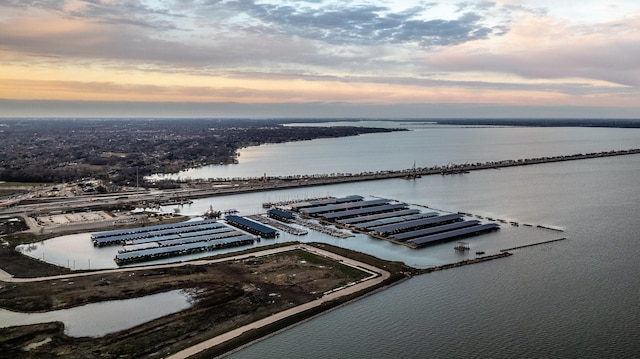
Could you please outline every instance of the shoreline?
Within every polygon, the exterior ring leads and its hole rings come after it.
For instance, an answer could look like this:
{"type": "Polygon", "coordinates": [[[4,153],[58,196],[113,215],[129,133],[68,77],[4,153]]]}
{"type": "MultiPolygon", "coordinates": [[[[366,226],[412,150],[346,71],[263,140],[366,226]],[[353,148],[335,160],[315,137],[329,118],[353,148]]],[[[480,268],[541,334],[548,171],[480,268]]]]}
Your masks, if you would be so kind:
{"type": "MultiPolygon", "coordinates": [[[[359,293],[383,283],[387,280],[391,278],[391,273],[387,271],[362,262],[357,261],[319,248],[302,244],[295,246],[298,248],[306,248],[310,253],[328,257],[347,265],[354,265],[376,273],[376,277],[369,277],[358,283],[324,295],[320,298],[272,315],[194,345],[171,355],[166,358],[171,359],[179,359],[196,357],[199,355],[205,355],[209,357],[210,352],[232,340],[237,340],[246,334],[250,335],[252,330],[265,328],[271,325],[277,325],[290,318],[299,315],[306,318],[302,320],[307,320],[325,312],[321,307],[327,302],[329,306],[334,301],[344,300],[345,297],[355,296],[353,299],[362,297],[359,293]],[[307,317],[305,313],[313,312],[318,309],[322,310],[317,314],[307,317]]],[[[302,322],[297,319],[292,325],[296,325],[302,322]]],[[[288,325],[278,330],[285,330],[290,325],[288,325]]],[[[273,335],[276,331],[269,331],[273,335]]],[[[329,309],[336,308],[332,305],[329,309]]],[[[340,304],[348,303],[350,300],[340,304]]],[[[224,354],[229,350],[224,350],[224,354]]]]}
{"type": "MultiPolygon", "coordinates": [[[[319,312],[295,321],[292,323],[273,330],[264,335],[259,335],[254,338],[250,338],[252,333],[248,333],[244,327],[237,329],[239,331],[234,338],[212,345],[196,353],[184,356],[181,351],[166,358],[169,359],[185,359],[189,358],[193,359],[218,358],[223,358],[251,345],[267,339],[282,332],[286,331],[320,316],[324,315],[359,300],[380,292],[411,279],[414,276],[405,276],[405,277],[379,287],[371,286],[375,289],[359,294],[355,293],[355,296],[323,310],[319,312]],[[228,350],[224,348],[225,344],[229,341],[238,340],[242,343],[228,350]],[[242,338],[246,333],[247,337],[242,338]]],[[[505,252],[497,254],[446,264],[418,271],[415,275],[424,275],[432,272],[450,269],[508,257],[513,253],[505,252]]],[[[276,321],[264,325],[273,324],[278,325],[276,321]]],[[[217,339],[213,337],[211,340],[217,339]]],[[[304,312],[299,313],[304,315],[304,312]]]]}
{"type": "Polygon", "coordinates": [[[344,307],[354,302],[375,294],[411,279],[411,277],[406,277],[364,293],[349,300],[327,309],[319,313],[298,321],[294,323],[282,328],[263,336],[259,337],[236,348],[216,356],[214,358],[224,358],[254,344],[270,338],[271,337],[294,328],[299,325],[303,324],[321,316],[329,313],[333,311],[344,307]]]}
{"type": "MultiPolygon", "coordinates": [[[[221,334],[227,337],[222,343],[227,344],[229,338],[234,340],[237,335],[249,330],[248,335],[261,337],[266,334],[263,330],[257,332],[251,328],[261,329],[265,324],[276,323],[277,328],[267,327],[267,334],[276,329],[294,324],[312,315],[321,313],[342,302],[351,300],[365,294],[381,285],[386,285],[403,277],[397,275],[398,271],[411,270],[403,265],[398,265],[382,260],[376,263],[377,258],[359,252],[347,251],[353,255],[347,256],[342,253],[334,253],[329,250],[334,247],[321,244],[312,245],[297,243],[292,243],[288,245],[255,252],[250,252],[224,258],[177,263],[151,266],[87,272],[36,278],[16,278],[9,274],[3,276],[9,283],[50,281],[92,276],[96,278],[103,276],[136,271],[164,271],[163,267],[177,269],[182,266],[186,272],[197,266],[207,266],[212,263],[233,262],[243,259],[248,259],[261,257],[289,251],[303,251],[319,258],[324,258],[338,264],[356,269],[364,273],[366,277],[344,284],[338,288],[326,288],[324,294],[320,298],[280,312],[275,312],[270,315],[266,312],[257,311],[254,315],[258,315],[260,319],[247,322],[245,330],[238,333],[232,331],[221,334]],[[378,267],[385,263],[391,267],[387,270],[378,267]],[[266,314],[269,316],[260,318],[266,314]]],[[[25,346],[31,342],[30,338],[37,339],[37,333],[47,326],[47,322],[30,327],[18,326],[22,332],[34,333],[23,338],[25,346]]],[[[118,338],[126,339],[130,333],[138,332],[145,327],[152,328],[157,325],[151,321],[132,328],[121,331],[119,335],[105,340],[109,341],[118,338]]],[[[177,348],[173,344],[188,343],[192,336],[180,335],[176,332],[175,342],[169,341],[169,345],[159,349],[163,356],[168,354],[165,350],[174,347],[171,352],[177,348]]],[[[61,331],[48,336],[54,338],[53,343],[66,342],[66,337],[61,331]]],[[[226,325],[230,325],[237,320],[244,320],[240,318],[230,318],[226,325]]],[[[195,350],[188,346],[185,350],[195,350]]],[[[182,357],[192,356],[193,353],[182,357]]]]}
{"type": "MultiPolygon", "coordinates": [[[[125,272],[147,269],[155,269],[196,265],[204,265],[211,262],[222,262],[258,256],[272,254],[278,252],[301,249],[318,256],[326,256],[341,263],[373,272],[376,276],[371,276],[336,291],[332,290],[326,293],[320,298],[270,315],[214,337],[184,348],[165,357],[174,359],[185,358],[198,358],[223,357],[254,343],[265,339],[278,333],[292,328],[312,319],[358,300],[382,291],[404,282],[416,275],[422,275],[436,271],[445,270],[511,256],[511,253],[501,253],[443,265],[421,270],[406,266],[411,272],[407,272],[394,270],[394,274],[381,268],[381,264],[387,262],[363,253],[345,250],[341,248],[323,244],[309,245],[300,243],[260,252],[246,253],[236,256],[211,260],[200,260],[170,264],[112,270],[78,273],[66,275],[40,278],[11,278],[9,282],[29,282],[85,276],[99,275],[104,273],[125,272]],[[344,257],[345,253],[354,253],[356,258],[344,257]],[[372,260],[379,261],[372,263],[368,263],[372,260]],[[335,254],[332,250],[339,252],[335,254]]],[[[126,333],[129,329],[122,332],[126,333]]]]}
{"type": "Polygon", "coordinates": [[[570,161],[640,154],[640,148],[583,154],[563,155],[548,157],[495,161],[482,163],[440,166],[371,172],[333,175],[321,174],[298,176],[272,176],[264,178],[245,178],[212,182],[204,181],[189,182],[179,189],[170,190],[152,191],[146,189],[111,193],[103,195],[42,199],[7,200],[0,203],[0,214],[11,215],[20,215],[26,213],[48,213],[55,210],[71,211],[80,209],[91,210],[103,209],[115,206],[134,205],[144,202],[153,203],[179,198],[185,200],[248,193],[287,189],[390,179],[400,179],[413,180],[418,179],[422,176],[441,175],[461,175],[476,171],[543,164],[570,161]]]}
{"type": "Polygon", "coordinates": [[[418,179],[422,176],[439,175],[460,175],[475,171],[492,169],[497,170],[501,168],[526,166],[551,163],[640,154],[640,148],[623,150],[607,151],[583,154],[563,155],[548,157],[508,160],[485,162],[485,163],[439,166],[424,168],[417,168],[337,175],[320,174],[297,176],[270,176],[266,178],[246,178],[225,182],[208,182],[204,181],[199,184],[200,188],[185,188],[169,193],[173,196],[179,195],[188,198],[202,198],[233,194],[256,192],[337,184],[400,178],[410,180],[418,179]],[[219,185],[221,187],[211,188],[203,188],[203,186],[219,185]]]}

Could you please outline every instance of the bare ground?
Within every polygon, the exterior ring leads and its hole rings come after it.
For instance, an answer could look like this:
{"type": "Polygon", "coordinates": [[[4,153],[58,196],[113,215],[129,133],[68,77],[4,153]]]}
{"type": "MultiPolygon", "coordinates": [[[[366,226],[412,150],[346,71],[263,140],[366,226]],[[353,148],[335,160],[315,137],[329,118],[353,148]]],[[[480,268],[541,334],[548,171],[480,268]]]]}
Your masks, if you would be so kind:
{"type": "Polygon", "coordinates": [[[323,292],[363,278],[368,274],[329,259],[316,256],[304,251],[292,251],[266,257],[254,257],[250,259],[199,266],[191,266],[94,275],[64,280],[26,283],[0,283],[0,307],[24,311],[39,311],[67,308],[87,303],[113,299],[131,298],[176,289],[190,290],[196,298],[195,304],[187,310],[152,321],[131,329],[97,338],[71,338],[64,335],[62,325],[44,324],[0,329],[0,357],[23,358],[52,358],[56,357],[75,358],[99,357],[106,358],[129,358],[146,357],[155,353],[165,355],[234,328],[320,297],[323,292]],[[30,344],[36,344],[29,351],[23,350],[30,344]]]}

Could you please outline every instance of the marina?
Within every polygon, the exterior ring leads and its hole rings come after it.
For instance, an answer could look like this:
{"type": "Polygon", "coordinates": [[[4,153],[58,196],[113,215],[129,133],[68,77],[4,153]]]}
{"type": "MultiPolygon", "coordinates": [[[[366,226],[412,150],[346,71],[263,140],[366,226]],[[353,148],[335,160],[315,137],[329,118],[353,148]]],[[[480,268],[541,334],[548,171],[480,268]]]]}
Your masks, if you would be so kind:
{"type": "Polygon", "coordinates": [[[144,227],[140,227],[94,233],[91,236],[94,246],[101,247],[116,244],[121,244],[128,240],[151,237],[162,234],[171,233],[177,234],[182,233],[195,232],[211,228],[219,228],[221,225],[214,220],[204,220],[206,221],[184,222],[167,224],[155,225],[144,227]]]}
{"type": "Polygon", "coordinates": [[[475,236],[500,229],[500,225],[496,223],[482,223],[478,220],[465,220],[463,214],[457,213],[441,214],[437,212],[416,213],[410,209],[408,204],[381,198],[366,201],[362,196],[353,195],[341,198],[336,198],[333,202],[307,203],[300,207],[291,209],[298,211],[304,217],[317,219],[322,222],[331,223],[367,234],[378,239],[384,239],[397,244],[401,244],[416,249],[437,243],[475,236]]]}
{"type": "Polygon", "coordinates": [[[102,247],[120,243],[122,247],[115,256],[114,261],[120,266],[135,263],[167,258],[184,255],[253,244],[259,238],[210,219],[203,220],[125,229],[95,233],[90,236],[95,247],[102,247]]]}
{"type": "MultiPolygon", "coordinates": [[[[308,231],[290,226],[279,221],[266,217],[262,215],[252,215],[246,217],[248,218],[275,228],[282,231],[293,235],[300,236],[308,234],[308,231]]],[[[294,221],[296,217],[294,217],[289,221],[294,221]]]]}
{"type": "Polygon", "coordinates": [[[225,218],[226,222],[231,225],[258,236],[261,238],[275,238],[279,235],[277,230],[268,226],[262,224],[240,216],[234,215],[227,215],[225,218]]]}
{"type": "MultiPolygon", "coordinates": [[[[508,224],[501,230],[468,240],[469,250],[459,252],[452,249],[454,242],[434,245],[425,250],[413,251],[404,246],[392,246],[390,241],[373,241],[359,233],[347,240],[336,239],[332,242],[384,257],[400,260],[412,265],[439,271],[432,275],[415,277],[405,282],[269,338],[237,353],[233,358],[334,357],[370,358],[382,354],[391,357],[419,357],[416,353],[439,357],[460,357],[481,353],[488,357],[564,356],[568,351],[582,357],[634,357],[638,346],[633,334],[637,324],[632,294],[638,289],[634,274],[637,268],[637,238],[634,214],[637,208],[637,155],[533,167],[522,167],[499,171],[487,171],[460,176],[426,176],[414,181],[388,181],[328,186],[317,192],[339,196],[351,193],[372,194],[450,211],[458,210],[474,214],[469,220],[488,221],[502,219],[508,224]],[[509,258],[453,271],[441,271],[452,259],[468,260],[485,253],[492,254],[503,248],[515,248],[527,245],[527,249],[519,251],[509,258]],[[562,228],[579,243],[559,241],[553,245],[532,245],[558,235],[541,227],[562,228]],[[460,339],[474,337],[473,346],[460,347],[460,339]],[[424,301],[438,304],[438,310],[424,310],[424,301]],[[577,306],[565,298],[585,298],[583,305],[577,306]],[[601,216],[605,212],[612,215],[605,226],[601,216]],[[402,302],[403,306],[388,306],[389,302],[402,302]],[[576,333],[576,325],[590,329],[576,333]],[[355,341],[366,343],[359,346],[350,345],[355,341]],[[405,298],[421,298],[420,303],[405,298]]],[[[215,198],[221,208],[237,207],[243,213],[258,213],[256,207],[273,197],[301,196],[302,191],[289,190],[273,194],[259,193],[215,198]]],[[[214,199],[206,198],[182,209],[182,214],[201,215],[214,199]]],[[[332,240],[311,232],[304,240],[332,240]]],[[[66,252],[74,250],[77,244],[69,240],[66,252]]],[[[44,259],[44,252],[33,251],[35,256],[44,259]]],[[[41,247],[54,248],[55,240],[41,247]]],[[[59,263],[67,262],[69,257],[60,257],[59,263]]],[[[47,251],[47,261],[55,257],[47,251]]],[[[90,239],[82,238],[92,248],[90,239]]]]}

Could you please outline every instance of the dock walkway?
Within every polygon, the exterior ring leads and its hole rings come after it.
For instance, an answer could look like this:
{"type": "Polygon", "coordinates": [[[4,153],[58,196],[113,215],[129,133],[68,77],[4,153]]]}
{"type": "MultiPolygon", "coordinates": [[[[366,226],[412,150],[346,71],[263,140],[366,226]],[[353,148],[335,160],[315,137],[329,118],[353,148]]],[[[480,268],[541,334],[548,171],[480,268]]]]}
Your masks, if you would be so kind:
{"type": "Polygon", "coordinates": [[[289,226],[281,222],[271,219],[259,214],[255,215],[251,215],[246,217],[251,219],[270,226],[280,230],[287,233],[300,236],[300,235],[304,235],[308,234],[308,231],[289,226]]]}

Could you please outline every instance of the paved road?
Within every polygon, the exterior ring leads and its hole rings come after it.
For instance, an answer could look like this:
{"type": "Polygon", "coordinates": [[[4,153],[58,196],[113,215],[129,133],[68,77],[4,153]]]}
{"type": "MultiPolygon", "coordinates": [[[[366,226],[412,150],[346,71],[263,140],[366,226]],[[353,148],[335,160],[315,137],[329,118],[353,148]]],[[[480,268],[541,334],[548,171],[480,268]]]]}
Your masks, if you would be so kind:
{"type": "Polygon", "coordinates": [[[344,287],[341,289],[327,293],[321,298],[275,314],[271,316],[249,324],[223,334],[200,343],[169,356],[167,359],[179,359],[186,358],[205,350],[225,342],[238,336],[249,330],[256,329],[293,315],[315,307],[329,301],[351,294],[355,293],[361,290],[381,283],[390,277],[390,273],[381,269],[364,263],[313,247],[304,245],[294,246],[300,248],[315,254],[328,257],[348,265],[363,269],[372,274],[370,277],[353,285],[344,287]]]}
{"type": "Polygon", "coordinates": [[[129,267],[113,269],[74,273],[53,276],[30,278],[17,278],[10,274],[0,269],[0,281],[21,283],[63,279],[80,277],[84,276],[99,275],[109,273],[137,271],[151,269],[177,267],[189,265],[204,265],[214,263],[243,259],[253,257],[264,256],[288,251],[299,248],[312,252],[316,248],[305,245],[291,245],[291,246],[269,249],[261,251],[217,259],[207,260],[202,260],[164,264],[144,266],[129,267]]]}
{"type": "Polygon", "coordinates": [[[19,283],[73,278],[85,276],[99,275],[107,273],[136,271],[159,268],[178,267],[188,265],[202,265],[268,255],[299,249],[321,256],[327,257],[346,265],[357,268],[370,274],[370,276],[362,280],[326,293],[321,298],[275,314],[271,316],[249,324],[195,345],[172,355],[171,359],[185,358],[234,338],[249,330],[259,328],[287,317],[315,307],[325,302],[355,293],[361,290],[381,283],[390,277],[390,273],[382,269],[305,244],[298,244],[289,246],[271,249],[213,260],[204,260],[158,265],[122,268],[110,270],[104,270],[34,278],[16,278],[4,271],[0,270],[0,281],[19,283]]]}

